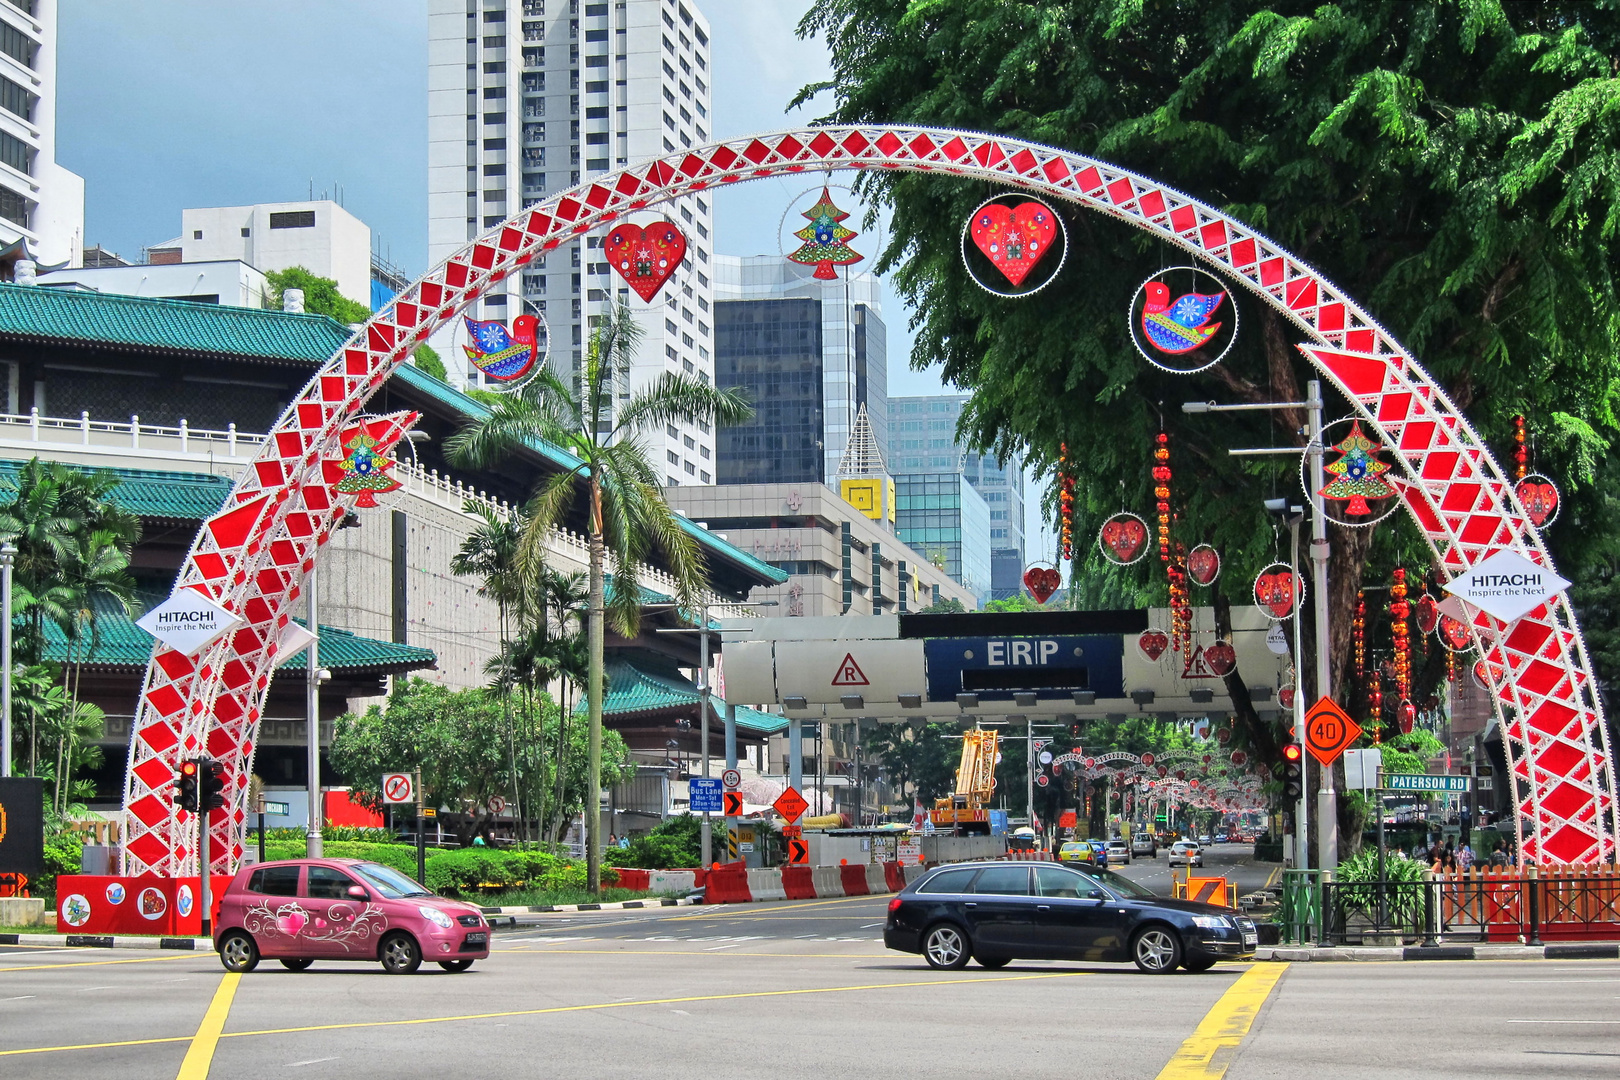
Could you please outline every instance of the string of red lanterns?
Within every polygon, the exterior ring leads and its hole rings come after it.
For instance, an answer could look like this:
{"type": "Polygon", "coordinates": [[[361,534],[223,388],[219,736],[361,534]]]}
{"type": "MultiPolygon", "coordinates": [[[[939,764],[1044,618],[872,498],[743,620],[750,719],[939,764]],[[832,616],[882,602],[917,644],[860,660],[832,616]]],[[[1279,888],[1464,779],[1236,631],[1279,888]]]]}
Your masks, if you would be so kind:
{"type": "Polygon", "coordinates": [[[1390,611],[1394,656],[1394,672],[1399,698],[1399,723],[1403,733],[1411,733],[1415,720],[1415,708],[1411,702],[1411,646],[1409,622],[1411,608],[1406,599],[1408,592],[1405,569],[1397,567],[1392,574],[1390,611]]]}
{"type": "Polygon", "coordinates": [[[1364,592],[1358,590],[1357,599],[1352,624],[1353,668],[1356,687],[1365,698],[1367,693],[1366,676],[1366,646],[1365,641],[1366,605],[1364,592]]]}
{"type": "Polygon", "coordinates": [[[1060,448],[1060,490],[1059,494],[1060,512],[1060,548],[1062,561],[1073,561],[1073,530],[1074,496],[1075,481],[1068,468],[1067,450],[1066,443],[1061,443],[1060,448]]]}
{"type": "Polygon", "coordinates": [[[1522,414],[1513,416],[1515,445],[1513,452],[1515,480],[1523,480],[1527,475],[1529,470],[1528,466],[1529,454],[1527,443],[1527,431],[1526,418],[1522,414]]]}

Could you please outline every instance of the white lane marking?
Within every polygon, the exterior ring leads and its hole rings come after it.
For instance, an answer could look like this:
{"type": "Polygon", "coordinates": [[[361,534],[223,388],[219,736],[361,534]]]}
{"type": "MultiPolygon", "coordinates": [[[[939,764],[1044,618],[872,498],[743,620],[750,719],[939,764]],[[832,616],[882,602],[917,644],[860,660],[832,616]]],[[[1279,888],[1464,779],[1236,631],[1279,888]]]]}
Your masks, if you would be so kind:
{"type": "Polygon", "coordinates": [[[12,997],[0,999],[0,1001],[15,1001],[32,999],[36,997],[36,995],[24,995],[20,996],[12,997]]]}
{"type": "Polygon", "coordinates": [[[96,986],[85,988],[80,988],[75,992],[89,992],[102,989],[115,988],[107,984],[107,986],[96,986]]]}
{"type": "Polygon", "coordinates": [[[862,929],[876,928],[884,926],[885,924],[880,922],[880,923],[865,924],[858,928],[862,929]]]}
{"type": "Polygon", "coordinates": [[[1507,1023],[1520,1024],[1527,1024],[1608,1025],[1620,1024],[1620,1019],[1606,1020],[1562,1019],[1508,1019],[1507,1023]]]}
{"type": "Polygon", "coordinates": [[[740,947],[743,943],[738,941],[737,943],[725,945],[708,947],[703,951],[715,951],[740,947]]]}
{"type": "Polygon", "coordinates": [[[325,1057],[318,1059],[312,1059],[290,1063],[287,1063],[285,1067],[293,1068],[331,1061],[339,1059],[335,1057],[325,1057]]]}
{"type": "Polygon", "coordinates": [[[1529,979],[1507,980],[1511,983],[1520,984],[1544,984],[1577,985],[1596,983],[1615,983],[1620,982],[1620,978],[1570,978],[1568,979],[1529,979]]]}

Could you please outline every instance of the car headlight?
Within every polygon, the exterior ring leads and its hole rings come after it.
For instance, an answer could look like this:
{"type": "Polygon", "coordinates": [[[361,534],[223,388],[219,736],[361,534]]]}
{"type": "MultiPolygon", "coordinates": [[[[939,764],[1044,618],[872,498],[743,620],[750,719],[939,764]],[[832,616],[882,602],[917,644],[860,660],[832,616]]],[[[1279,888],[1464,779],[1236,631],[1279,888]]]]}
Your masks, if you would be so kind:
{"type": "Polygon", "coordinates": [[[455,925],[450,916],[439,910],[422,904],[418,909],[422,916],[441,928],[450,929],[455,925]]]}
{"type": "Polygon", "coordinates": [[[1221,916],[1196,915],[1192,917],[1196,926],[1206,929],[1222,929],[1230,927],[1231,923],[1227,917],[1221,916]]]}

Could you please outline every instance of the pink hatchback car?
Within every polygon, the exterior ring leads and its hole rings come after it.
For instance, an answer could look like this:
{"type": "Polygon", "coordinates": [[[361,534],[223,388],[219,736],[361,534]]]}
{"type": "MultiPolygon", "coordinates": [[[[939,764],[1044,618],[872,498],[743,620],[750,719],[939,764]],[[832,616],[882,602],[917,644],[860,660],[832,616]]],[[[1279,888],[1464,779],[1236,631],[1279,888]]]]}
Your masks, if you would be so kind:
{"type": "Polygon", "coordinates": [[[489,928],[477,907],[433,895],[409,877],[389,867],[347,858],[267,862],[242,868],[221,898],[214,944],[227,971],[253,971],[261,958],[273,958],[292,971],[306,970],[315,960],[379,960],[390,974],[410,974],[427,958],[449,971],[460,972],[489,955],[489,928]]]}

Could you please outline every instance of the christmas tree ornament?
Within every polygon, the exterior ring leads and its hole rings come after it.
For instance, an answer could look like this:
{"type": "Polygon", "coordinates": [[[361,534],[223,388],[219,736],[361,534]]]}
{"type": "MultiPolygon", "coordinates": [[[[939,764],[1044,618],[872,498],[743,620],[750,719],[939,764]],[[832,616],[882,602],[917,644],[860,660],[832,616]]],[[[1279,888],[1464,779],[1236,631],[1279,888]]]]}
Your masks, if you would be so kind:
{"type": "Polygon", "coordinates": [[[1198,544],[1187,554],[1187,572],[1192,581],[1201,586],[1207,587],[1213,584],[1218,577],[1221,569],[1221,560],[1218,551],[1209,544],[1198,544]]]}
{"type": "Polygon", "coordinates": [[[1040,604],[1044,605],[1061,586],[1061,573],[1056,567],[1042,564],[1034,564],[1027,568],[1023,576],[1023,582],[1030,595],[1040,604]]]}
{"type": "Polygon", "coordinates": [[[1236,339],[1237,311],[1223,282],[1203,269],[1183,266],[1166,269],[1145,280],[1135,293],[1130,312],[1130,330],[1138,351],[1154,366],[1179,375],[1203,371],[1222,360],[1236,339]]]}
{"type": "Polygon", "coordinates": [[[1551,479],[1541,474],[1531,473],[1515,482],[1515,491],[1530,522],[1539,529],[1551,524],[1557,517],[1560,507],[1560,497],[1558,489],[1551,479]]]}
{"type": "Polygon", "coordinates": [[[1170,647],[1170,637],[1166,632],[1160,629],[1151,627],[1138,635],[1136,644],[1140,652],[1150,662],[1157,662],[1170,647]]]}
{"type": "Polygon", "coordinates": [[[820,197],[812,207],[800,214],[810,223],[792,234],[803,243],[786,257],[791,262],[816,267],[812,277],[822,280],[839,280],[835,267],[851,265],[865,258],[847,243],[860,234],[841,223],[852,215],[837,206],[831,198],[830,185],[823,188],[820,197]]]}
{"type": "Polygon", "coordinates": [[[414,444],[404,437],[419,417],[417,413],[407,412],[384,416],[362,415],[341,431],[338,438],[342,457],[325,459],[322,463],[322,476],[336,495],[354,497],[349,504],[355,510],[385,510],[397,500],[405,488],[397,474],[403,453],[407,473],[413,471],[416,463],[414,444]]]}
{"type": "Polygon", "coordinates": [[[967,220],[963,236],[963,257],[969,276],[982,288],[994,295],[1011,298],[1032,295],[1054,279],[1067,254],[1067,236],[1061,218],[1047,203],[1011,193],[996,196],[981,204],[967,220]],[[985,271],[985,261],[994,270],[994,277],[985,271]],[[1047,268],[1031,276],[1044,263],[1047,268]],[[1056,257],[1051,254],[1054,249],[1060,250],[1056,257]]]}
{"type": "Polygon", "coordinates": [[[1319,490],[1324,514],[1331,522],[1348,527],[1366,527],[1378,524],[1400,509],[1399,488],[1390,475],[1395,460],[1389,450],[1367,435],[1360,418],[1351,416],[1329,422],[1301,455],[1299,465],[1301,486],[1310,492],[1309,471],[1313,454],[1321,452],[1326,482],[1319,490]]]}
{"type": "Polygon", "coordinates": [[[687,254],[687,239],[677,226],[665,218],[644,226],[629,222],[616,223],[608,232],[603,242],[603,253],[609,264],[642,300],[649,303],[680,266],[687,254]]]}
{"type": "Polygon", "coordinates": [[[1098,543],[1104,557],[1117,565],[1131,565],[1145,556],[1147,550],[1149,535],[1147,524],[1137,515],[1122,511],[1106,520],[1099,530],[1098,543]]]}
{"type": "Polygon", "coordinates": [[[479,320],[464,316],[453,333],[453,341],[472,369],[468,374],[476,387],[498,393],[512,393],[523,387],[539,373],[548,358],[550,345],[549,328],[539,308],[525,300],[521,312],[507,323],[497,319],[479,320]]]}
{"type": "Polygon", "coordinates": [[[1256,605],[1267,618],[1280,621],[1290,617],[1305,597],[1305,583],[1287,564],[1275,563],[1263,569],[1254,580],[1252,594],[1256,605]]]}

